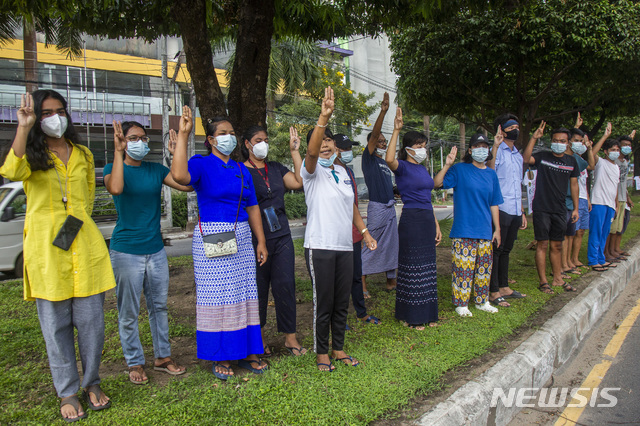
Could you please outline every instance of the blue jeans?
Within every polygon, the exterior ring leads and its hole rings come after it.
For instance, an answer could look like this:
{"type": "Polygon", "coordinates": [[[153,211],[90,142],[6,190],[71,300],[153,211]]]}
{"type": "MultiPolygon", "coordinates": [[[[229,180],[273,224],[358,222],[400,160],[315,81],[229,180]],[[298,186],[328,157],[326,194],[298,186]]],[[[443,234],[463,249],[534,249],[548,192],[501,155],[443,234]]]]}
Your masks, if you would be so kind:
{"type": "Polygon", "coordinates": [[[110,250],[110,255],[116,281],[116,290],[119,319],[119,333],[125,359],[128,366],[145,365],[145,360],[142,345],[140,341],[138,327],[138,319],[140,307],[140,295],[144,291],[153,343],[155,358],[162,358],[171,356],[169,337],[169,331],[167,305],[169,278],[169,271],[166,253],[164,248],[156,253],[147,255],[135,255],[110,250]]]}
{"type": "Polygon", "coordinates": [[[51,301],[43,299],[36,299],[36,303],[39,320],[46,346],[49,363],[53,381],[58,397],[63,398],[76,394],[80,385],[80,381],[77,366],[74,338],[74,326],[78,332],[78,347],[83,370],[82,388],[100,383],[99,370],[104,342],[104,320],[103,307],[105,292],[86,297],[77,297],[60,301],[51,301]]]}

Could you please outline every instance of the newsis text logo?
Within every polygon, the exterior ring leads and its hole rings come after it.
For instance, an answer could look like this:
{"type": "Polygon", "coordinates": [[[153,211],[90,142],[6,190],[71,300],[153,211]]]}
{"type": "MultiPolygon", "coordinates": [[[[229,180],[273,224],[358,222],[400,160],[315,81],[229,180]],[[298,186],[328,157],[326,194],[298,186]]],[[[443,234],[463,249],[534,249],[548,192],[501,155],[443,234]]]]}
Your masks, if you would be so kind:
{"type": "Polygon", "coordinates": [[[520,408],[558,408],[566,406],[569,407],[582,408],[587,406],[601,408],[611,408],[617,405],[618,400],[612,393],[622,390],[619,388],[571,388],[563,387],[561,388],[511,388],[506,391],[502,388],[494,388],[490,406],[493,408],[497,407],[499,401],[504,407],[509,408],[515,407],[520,408]]]}

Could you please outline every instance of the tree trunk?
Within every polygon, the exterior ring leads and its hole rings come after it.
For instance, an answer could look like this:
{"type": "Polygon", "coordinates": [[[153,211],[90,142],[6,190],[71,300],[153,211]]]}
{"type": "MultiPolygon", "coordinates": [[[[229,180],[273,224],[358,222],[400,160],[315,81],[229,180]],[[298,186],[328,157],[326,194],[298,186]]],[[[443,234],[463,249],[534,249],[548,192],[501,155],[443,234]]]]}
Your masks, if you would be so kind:
{"type": "Polygon", "coordinates": [[[267,108],[267,116],[269,120],[273,123],[275,123],[276,115],[275,111],[276,107],[275,94],[270,94],[267,98],[266,102],[267,108]]]}
{"type": "Polygon", "coordinates": [[[466,139],[465,141],[466,128],[465,123],[461,122],[459,124],[459,158],[462,159],[466,153],[466,139]]]}
{"type": "Polygon", "coordinates": [[[271,44],[274,28],[275,5],[274,0],[241,0],[238,7],[239,13],[238,32],[234,64],[229,87],[228,103],[229,111],[236,133],[239,134],[252,125],[265,125],[266,97],[266,92],[271,44]]]}
{"type": "Polygon", "coordinates": [[[183,42],[187,68],[190,74],[195,91],[201,116],[206,130],[206,120],[214,117],[227,115],[223,94],[219,84],[213,63],[212,49],[207,28],[206,15],[206,5],[204,0],[175,0],[173,11],[175,19],[179,26],[183,42]]]}
{"type": "Polygon", "coordinates": [[[24,62],[23,60],[26,93],[31,93],[38,89],[37,57],[37,42],[35,29],[32,24],[28,23],[25,18],[23,21],[23,40],[24,62]]]}

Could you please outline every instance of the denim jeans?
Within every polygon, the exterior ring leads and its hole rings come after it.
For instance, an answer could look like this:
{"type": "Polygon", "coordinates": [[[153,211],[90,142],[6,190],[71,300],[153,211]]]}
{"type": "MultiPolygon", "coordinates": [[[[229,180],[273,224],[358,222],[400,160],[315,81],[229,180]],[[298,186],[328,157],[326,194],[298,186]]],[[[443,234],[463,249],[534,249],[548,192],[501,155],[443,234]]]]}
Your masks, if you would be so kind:
{"type": "Polygon", "coordinates": [[[80,381],[77,366],[74,338],[74,326],[78,332],[78,345],[83,371],[82,388],[100,383],[99,369],[104,342],[104,322],[103,305],[105,292],[86,297],[77,297],[60,301],[51,301],[43,299],[36,299],[36,303],[39,320],[46,346],[49,363],[53,381],[58,397],[63,398],[76,394],[80,385],[80,381]]]}
{"type": "Polygon", "coordinates": [[[146,300],[155,358],[169,357],[171,353],[169,339],[169,333],[167,303],[169,280],[169,272],[167,256],[164,248],[156,253],[147,255],[135,255],[110,250],[111,261],[116,281],[117,304],[119,316],[119,333],[125,359],[128,366],[145,365],[145,360],[142,345],[139,338],[138,321],[140,306],[140,296],[143,291],[146,300]]]}

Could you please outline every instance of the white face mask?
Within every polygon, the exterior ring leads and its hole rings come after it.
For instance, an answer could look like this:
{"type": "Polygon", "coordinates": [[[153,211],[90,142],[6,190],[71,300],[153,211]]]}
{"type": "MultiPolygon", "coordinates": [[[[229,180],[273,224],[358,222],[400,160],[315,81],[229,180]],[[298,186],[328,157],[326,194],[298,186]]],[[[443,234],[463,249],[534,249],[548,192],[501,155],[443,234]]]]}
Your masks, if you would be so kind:
{"type": "Polygon", "coordinates": [[[426,160],[427,156],[427,152],[426,148],[413,148],[407,147],[405,149],[408,155],[412,158],[419,164],[426,160]],[[412,153],[413,150],[413,155],[412,153]]]}
{"type": "Polygon", "coordinates": [[[377,154],[382,157],[385,157],[387,149],[385,149],[377,148],[376,151],[377,154]]]}
{"type": "Polygon", "coordinates": [[[579,154],[577,155],[582,155],[585,151],[586,153],[587,147],[581,142],[572,142],[572,143],[571,147],[573,152],[579,154]]]}
{"type": "Polygon", "coordinates": [[[471,155],[473,160],[480,163],[484,163],[485,162],[487,158],[489,153],[489,149],[485,147],[480,147],[476,148],[472,148],[471,151],[471,155]]]}
{"type": "Polygon", "coordinates": [[[55,138],[61,138],[64,134],[66,130],[68,125],[68,121],[66,116],[62,116],[58,114],[53,115],[48,117],[41,120],[41,128],[44,133],[48,136],[55,138]]]}
{"type": "Polygon", "coordinates": [[[269,144],[264,141],[256,143],[253,147],[253,153],[256,158],[260,160],[264,159],[267,155],[269,150],[269,144]]]}

